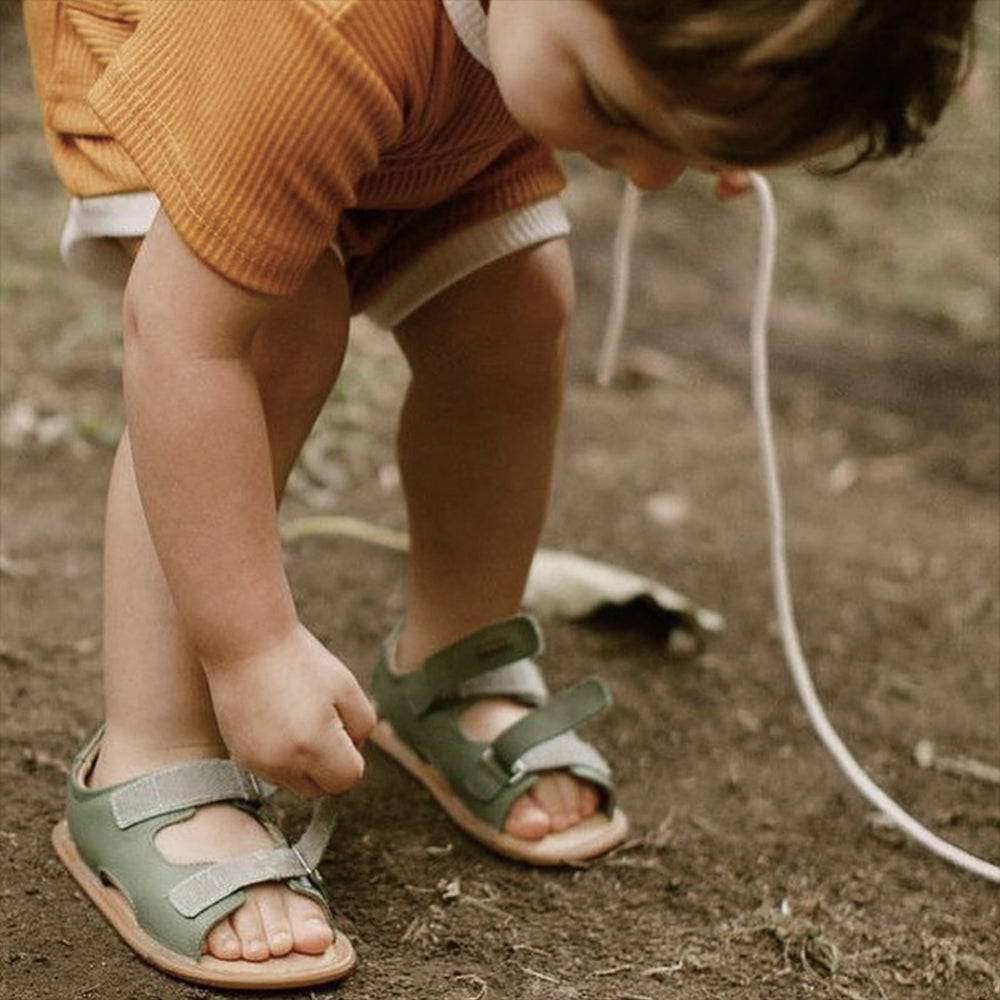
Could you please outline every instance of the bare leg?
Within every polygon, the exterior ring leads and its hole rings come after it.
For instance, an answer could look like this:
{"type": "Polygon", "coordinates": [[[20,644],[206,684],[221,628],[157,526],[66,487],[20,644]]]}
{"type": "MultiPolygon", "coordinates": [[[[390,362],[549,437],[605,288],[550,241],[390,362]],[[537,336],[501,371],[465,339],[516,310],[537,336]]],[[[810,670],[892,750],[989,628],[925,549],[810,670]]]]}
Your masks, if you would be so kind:
{"type": "MultiPolygon", "coordinates": [[[[454,285],[401,324],[396,334],[414,374],[399,425],[399,459],[408,507],[411,544],[407,618],[397,651],[400,669],[417,666],[428,654],[476,629],[519,610],[528,571],[547,509],[563,384],[564,338],[572,297],[572,270],[565,242],[553,241],[502,259],[454,285]]],[[[563,773],[545,775],[509,812],[506,832],[531,840],[572,825],[595,811],[598,797],[592,787],[563,773]]],[[[473,705],[462,722],[476,738],[491,739],[523,714],[524,708],[508,700],[488,699],[473,705]]]]}
{"type": "MultiPolygon", "coordinates": [[[[205,676],[185,641],[143,517],[126,436],[115,459],[109,492],[105,548],[104,679],[106,734],[91,783],[97,787],[125,780],[177,762],[228,753],[216,726],[205,676]]],[[[253,359],[268,425],[276,492],[280,494],[298,451],[338,373],[346,344],[347,293],[339,263],[326,257],[316,267],[299,293],[274,314],[255,337],[253,359]]],[[[331,939],[325,919],[315,904],[276,885],[252,889],[247,904],[211,932],[208,948],[220,958],[262,959],[289,951],[322,952],[331,939]]],[[[156,843],[174,861],[214,860],[268,846],[271,838],[249,815],[223,805],[202,808],[190,821],[164,829],[156,843]]]]}

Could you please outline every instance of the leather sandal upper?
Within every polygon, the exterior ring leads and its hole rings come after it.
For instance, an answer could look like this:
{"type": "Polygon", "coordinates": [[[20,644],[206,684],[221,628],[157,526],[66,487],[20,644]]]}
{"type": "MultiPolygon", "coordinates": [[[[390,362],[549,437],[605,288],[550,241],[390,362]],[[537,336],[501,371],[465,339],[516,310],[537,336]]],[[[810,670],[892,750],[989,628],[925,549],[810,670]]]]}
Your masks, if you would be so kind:
{"type": "Polygon", "coordinates": [[[198,760],[162,770],[120,784],[94,790],[87,788],[85,778],[95,760],[102,734],[100,730],[74,761],[67,784],[67,824],[79,854],[94,873],[117,888],[126,897],[140,926],[153,938],[178,953],[196,960],[202,954],[207,931],[242,904],[247,886],[279,880],[320,904],[329,917],[329,908],[318,866],[333,826],[333,799],[322,799],[302,839],[290,846],[279,830],[259,813],[271,789],[229,759],[198,760]],[[276,845],[253,853],[213,863],[183,864],[167,861],[154,844],[159,830],[193,816],[197,807],[222,801],[251,812],[271,833],[276,845]]]}
{"type": "Polygon", "coordinates": [[[575,733],[573,728],[610,705],[608,690],[598,678],[588,678],[551,697],[533,657],[542,649],[541,632],[531,616],[521,615],[499,621],[456,642],[428,658],[418,670],[400,674],[392,666],[398,629],[385,643],[372,683],[379,716],[392,724],[395,735],[440,772],[475,815],[500,830],[512,803],[532,786],[543,771],[565,770],[601,789],[604,809],[610,814],[614,808],[610,768],[602,756],[575,733]],[[530,712],[490,742],[470,738],[460,723],[467,706],[484,697],[510,697],[530,707],[530,712]]]}

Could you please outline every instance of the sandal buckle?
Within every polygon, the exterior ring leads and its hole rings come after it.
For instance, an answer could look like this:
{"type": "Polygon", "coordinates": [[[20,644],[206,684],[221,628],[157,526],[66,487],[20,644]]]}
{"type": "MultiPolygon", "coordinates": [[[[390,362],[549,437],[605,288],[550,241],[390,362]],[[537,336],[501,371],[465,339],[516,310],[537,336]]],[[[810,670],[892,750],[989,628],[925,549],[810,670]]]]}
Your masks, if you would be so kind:
{"type": "Polygon", "coordinates": [[[527,768],[520,758],[516,759],[509,767],[503,765],[497,758],[494,748],[490,744],[483,752],[481,760],[499,781],[503,786],[508,787],[519,781],[527,771],[527,768]]]}
{"type": "Polygon", "coordinates": [[[303,873],[307,878],[312,878],[314,874],[314,869],[308,862],[299,849],[297,844],[289,845],[290,849],[303,868],[303,873]]]}
{"type": "Polygon", "coordinates": [[[527,768],[519,757],[511,766],[508,772],[507,786],[510,786],[519,781],[527,771],[527,768]]]}

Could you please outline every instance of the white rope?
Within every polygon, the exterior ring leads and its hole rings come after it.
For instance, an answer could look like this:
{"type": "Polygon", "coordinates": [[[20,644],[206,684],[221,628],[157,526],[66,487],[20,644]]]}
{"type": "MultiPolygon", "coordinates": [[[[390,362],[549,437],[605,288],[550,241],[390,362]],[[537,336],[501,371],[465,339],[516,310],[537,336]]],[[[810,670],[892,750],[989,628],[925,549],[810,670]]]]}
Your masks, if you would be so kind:
{"type": "Polygon", "coordinates": [[[610,385],[614,374],[620,345],[624,329],[628,297],[631,257],[641,191],[630,181],[626,182],[617,231],[612,249],[613,269],[611,301],[597,369],[597,384],[603,387],[610,385]]]}
{"type": "Polygon", "coordinates": [[[750,330],[753,404],[762,454],[771,527],[770,552],[774,593],[779,629],[787,663],[800,698],[816,733],[839,767],[862,796],[892,820],[900,830],[931,852],[959,867],[994,882],[1000,883],[1000,866],[987,862],[942,839],[920,824],[875,784],[853,757],[831,724],[818,698],[801,647],[795,622],[785,554],[785,529],[782,498],[770,411],[766,335],[776,249],[776,215],[773,196],[767,180],[751,172],[751,180],[760,205],[761,221],[758,266],[750,330]]]}
{"type": "MultiPolygon", "coordinates": [[[[894,802],[862,769],[832,726],[817,695],[801,646],[795,621],[785,553],[785,527],[782,497],[770,410],[766,336],[777,241],[777,226],[773,195],[766,179],[752,171],[749,175],[760,205],[761,223],[758,263],[750,330],[752,397],[763,462],[771,531],[770,554],[775,604],[783,650],[792,679],[812,726],[837,765],[860,794],[885,815],[907,836],[948,862],[991,881],[1000,883],[1000,867],[977,857],[935,835],[894,802]]],[[[641,192],[629,182],[626,188],[613,249],[613,278],[611,302],[598,365],[597,381],[602,387],[611,384],[625,324],[632,245],[641,192]]]]}

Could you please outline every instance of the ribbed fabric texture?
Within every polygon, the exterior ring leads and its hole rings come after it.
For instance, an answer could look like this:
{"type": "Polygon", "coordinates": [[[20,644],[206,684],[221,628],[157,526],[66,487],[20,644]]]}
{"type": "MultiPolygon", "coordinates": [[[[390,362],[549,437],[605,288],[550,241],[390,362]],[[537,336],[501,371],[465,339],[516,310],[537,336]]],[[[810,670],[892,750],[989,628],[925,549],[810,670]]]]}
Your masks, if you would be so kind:
{"type": "Polygon", "coordinates": [[[264,293],[292,292],[323,248],[335,238],[348,260],[351,282],[374,290],[404,261],[476,220],[548,197],[563,183],[550,153],[526,137],[503,108],[491,76],[461,45],[436,0],[75,0],[26,0],[25,10],[36,81],[55,167],[68,190],[79,198],[152,188],[183,239],[200,257],[231,280],[264,293]]]}

